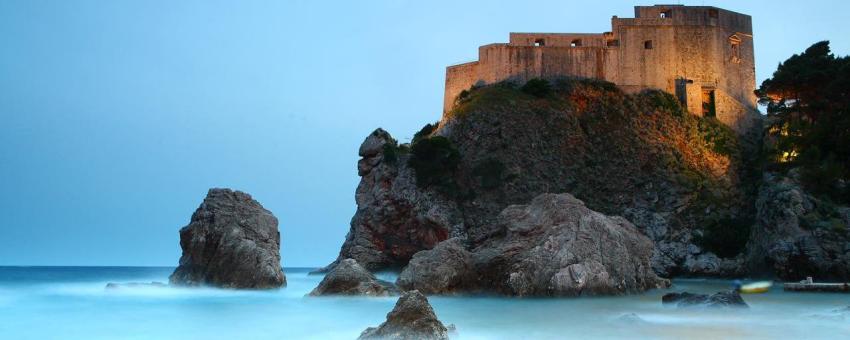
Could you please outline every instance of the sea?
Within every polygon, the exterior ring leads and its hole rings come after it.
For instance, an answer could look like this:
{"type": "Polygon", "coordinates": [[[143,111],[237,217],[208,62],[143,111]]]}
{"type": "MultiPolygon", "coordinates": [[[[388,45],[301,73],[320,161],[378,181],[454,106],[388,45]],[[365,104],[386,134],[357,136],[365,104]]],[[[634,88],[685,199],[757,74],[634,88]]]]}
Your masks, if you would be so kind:
{"type": "MultiPolygon", "coordinates": [[[[0,267],[0,339],[356,339],[365,328],[379,325],[394,306],[395,297],[311,297],[305,296],[322,280],[322,275],[308,275],[312,268],[285,268],[288,285],[279,290],[253,291],[206,288],[144,287],[105,289],[107,283],[166,282],[173,267],[0,267]]],[[[451,339],[850,339],[850,313],[842,314],[836,311],[850,306],[850,294],[832,293],[789,293],[776,286],[767,293],[743,295],[750,309],[681,309],[661,305],[661,297],[665,292],[680,291],[711,293],[730,288],[732,282],[723,280],[675,279],[672,289],[650,291],[643,294],[613,297],[549,298],[519,298],[488,296],[428,297],[443,323],[457,326],[451,339]]],[[[394,273],[382,273],[380,278],[392,281],[394,273]]]]}

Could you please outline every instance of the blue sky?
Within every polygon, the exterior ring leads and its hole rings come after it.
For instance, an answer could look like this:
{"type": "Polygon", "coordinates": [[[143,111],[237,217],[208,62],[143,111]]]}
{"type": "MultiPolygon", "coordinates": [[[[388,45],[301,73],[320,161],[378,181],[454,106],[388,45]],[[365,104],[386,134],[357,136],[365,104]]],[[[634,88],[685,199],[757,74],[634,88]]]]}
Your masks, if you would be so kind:
{"type": "MultiPolygon", "coordinates": [[[[509,32],[601,32],[610,30],[610,16],[633,17],[633,5],[650,3],[627,1],[206,1],[6,0],[0,2],[0,240],[0,265],[176,265],[179,256],[178,229],[186,224],[210,187],[229,187],[249,192],[280,219],[284,266],[320,266],[336,257],[355,209],[357,147],[375,127],[383,127],[404,142],[424,124],[440,118],[445,65],[477,59],[477,46],[507,40],[509,32]]],[[[845,26],[850,7],[846,1],[694,1],[689,5],[712,5],[753,15],[758,82],[770,75],[780,61],[820,40],[831,39],[834,53],[850,54],[850,33],[845,26]]]]}

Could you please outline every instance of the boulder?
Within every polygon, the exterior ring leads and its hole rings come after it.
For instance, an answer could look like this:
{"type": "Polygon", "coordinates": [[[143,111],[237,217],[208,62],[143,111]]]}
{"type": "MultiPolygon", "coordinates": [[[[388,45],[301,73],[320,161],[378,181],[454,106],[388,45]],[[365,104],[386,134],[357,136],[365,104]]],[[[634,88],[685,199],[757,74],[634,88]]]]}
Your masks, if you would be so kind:
{"type": "Polygon", "coordinates": [[[320,283],[309,295],[313,296],[332,295],[354,295],[377,296],[387,296],[393,290],[387,288],[390,284],[379,280],[370,272],[358,264],[356,260],[352,259],[346,259],[341,261],[329,271],[320,283]]]}
{"type": "Polygon", "coordinates": [[[448,328],[438,320],[426,297],[418,291],[412,290],[402,294],[392,311],[388,313],[386,321],[377,327],[371,327],[362,332],[359,339],[408,339],[439,340],[448,339],[448,328]]]}
{"type": "Polygon", "coordinates": [[[470,287],[475,279],[471,253],[465,248],[460,238],[452,238],[440,243],[432,249],[421,251],[415,254],[409,263],[400,274],[396,282],[397,286],[404,290],[417,290],[425,294],[449,294],[470,287]]]}
{"type": "Polygon", "coordinates": [[[711,295],[703,294],[696,294],[687,292],[675,293],[669,293],[662,296],[662,305],[674,305],[680,308],[695,307],[728,307],[747,308],[749,307],[737,291],[723,291],[711,295]]]}
{"type": "Polygon", "coordinates": [[[473,261],[483,289],[514,296],[568,296],[621,294],[642,292],[649,289],[669,286],[669,281],[659,278],[652,269],[650,261],[654,248],[653,243],[628,221],[620,217],[610,217],[586,208],[583,202],[568,194],[542,194],[533,199],[528,205],[512,205],[502,211],[473,252],[473,261]]]}
{"type": "Polygon", "coordinates": [[[205,285],[226,288],[268,289],[282,287],[287,283],[281,267],[280,248],[280,237],[277,218],[256,201],[248,193],[218,188],[210,189],[205,199],[192,216],[189,224],[180,230],[180,244],[183,252],[178,266],[168,279],[172,285],[195,286],[205,285]]]}

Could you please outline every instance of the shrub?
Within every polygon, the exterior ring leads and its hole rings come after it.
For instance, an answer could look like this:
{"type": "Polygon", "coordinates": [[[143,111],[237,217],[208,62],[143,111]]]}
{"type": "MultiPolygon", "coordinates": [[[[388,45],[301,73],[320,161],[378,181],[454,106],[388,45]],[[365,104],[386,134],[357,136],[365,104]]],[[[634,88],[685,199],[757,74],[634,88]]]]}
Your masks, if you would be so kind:
{"type": "Polygon", "coordinates": [[[730,156],[737,148],[737,137],[735,133],[732,129],[713,118],[699,118],[698,127],[701,136],[706,144],[710,147],[713,152],[723,155],[730,156]]]}
{"type": "Polygon", "coordinates": [[[685,111],[680,104],[679,100],[671,94],[660,90],[643,90],[640,95],[649,100],[652,105],[660,110],[668,113],[676,117],[682,117],[685,115],[685,111]]]}
{"type": "Polygon", "coordinates": [[[520,90],[525,93],[539,98],[547,97],[551,94],[552,90],[550,83],[546,79],[535,78],[530,80],[526,84],[522,86],[520,90]]]}
{"type": "Polygon", "coordinates": [[[484,161],[483,161],[476,165],[473,170],[472,175],[480,178],[480,184],[482,188],[491,189],[501,186],[503,181],[502,177],[505,169],[504,165],[498,159],[489,159],[484,161]]]}
{"type": "Polygon", "coordinates": [[[432,132],[439,126],[439,121],[436,121],[438,122],[426,124],[421,130],[414,134],[413,138],[412,143],[415,143],[421,139],[429,137],[432,132]]]}
{"type": "Polygon", "coordinates": [[[456,192],[457,188],[454,179],[454,173],[457,168],[460,161],[460,154],[451,141],[444,137],[440,136],[434,136],[429,138],[419,140],[412,145],[411,150],[411,156],[408,161],[408,165],[415,171],[417,185],[423,188],[435,185],[442,187],[449,193],[456,192]]]}

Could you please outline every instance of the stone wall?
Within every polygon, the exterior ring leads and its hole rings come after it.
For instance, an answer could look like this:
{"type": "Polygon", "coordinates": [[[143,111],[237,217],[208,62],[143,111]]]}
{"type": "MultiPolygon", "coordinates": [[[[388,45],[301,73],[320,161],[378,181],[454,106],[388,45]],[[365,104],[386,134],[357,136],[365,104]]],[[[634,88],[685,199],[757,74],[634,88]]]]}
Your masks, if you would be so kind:
{"type": "Polygon", "coordinates": [[[754,60],[751,21],[749,16],[712,7],[659,5],[635,7],[636,18],[612,18],[612,31],[599,34],[567,33],[511,33],[509,44],[492,44],[479,47],[479,62],[458,65],[447,68],[444,113],[450,111],[458,94],[474,84],[490,84],[505,80],[512,80],[520,84],[532,78],[555,78],[567,76],[603,79],[616,84],[629,93],[654,88],[677,94],[677,81],[685,85],[680,90],[689,111],[700,116],[703,112],[702,97],[703,90],[712,90],[715,94],[716,118],[741,132],[747,128],[756,109],[754,60]]]}

